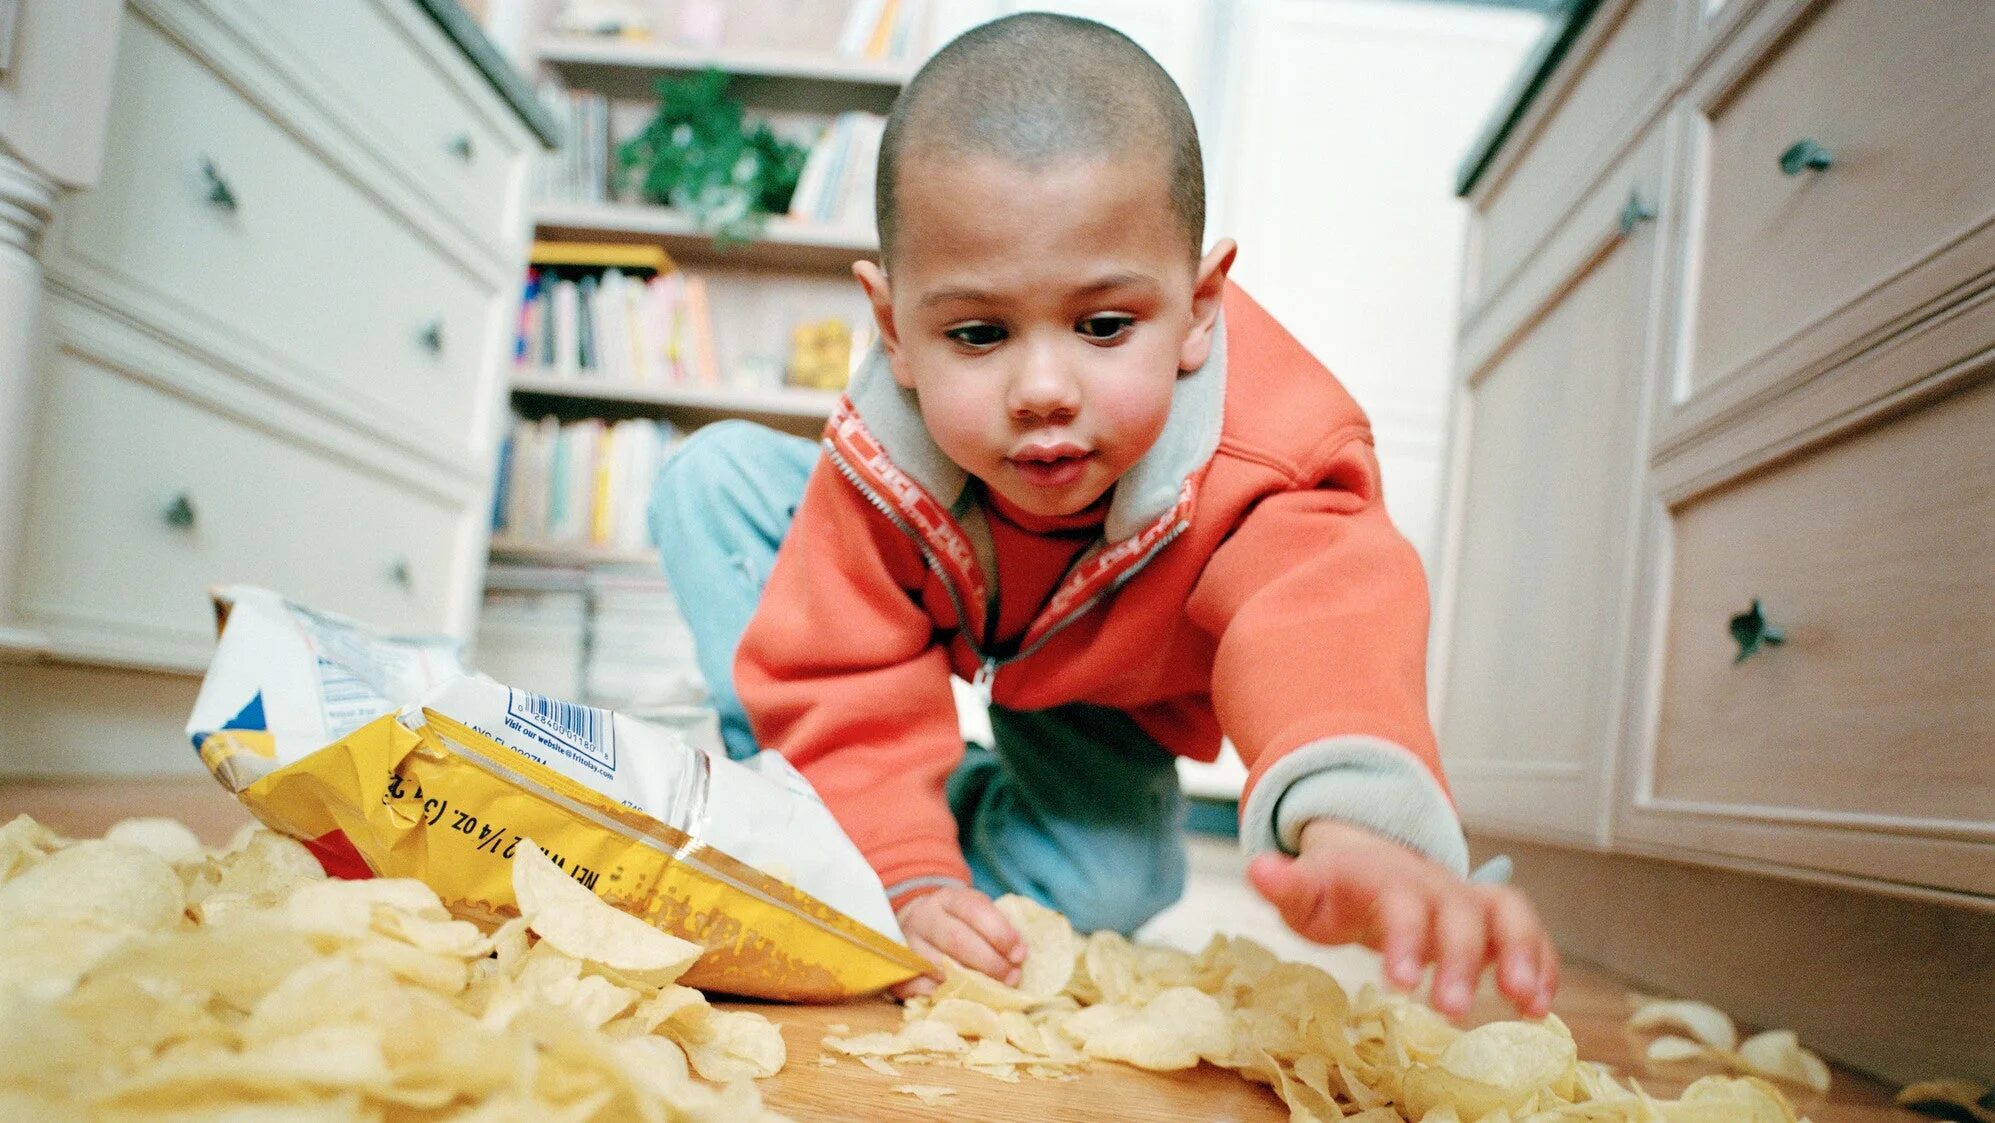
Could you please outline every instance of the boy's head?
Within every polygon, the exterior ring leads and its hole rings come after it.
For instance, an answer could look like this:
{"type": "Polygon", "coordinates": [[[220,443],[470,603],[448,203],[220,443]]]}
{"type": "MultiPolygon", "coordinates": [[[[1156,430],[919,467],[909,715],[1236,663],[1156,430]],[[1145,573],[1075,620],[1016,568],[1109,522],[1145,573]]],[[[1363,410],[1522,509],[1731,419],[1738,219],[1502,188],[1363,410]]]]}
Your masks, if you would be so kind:
{"type": "Polygon", "coordinates": [[[861,262],[854,270],[872,302],[897,382],[915,390],[928,430],[946,454],[1013,504],[1035,514],[1068,514],[1091,505],[1153,445],[1162,429],[1178,373],[1204,363],[1234,247],[1227,241],[1200,257],[1204,220],[1203,172],[1196,130],[1184,98],[1167,74],[1139,46],[1104,25],[1066,16],[1028,12],[976,27],[938,51],[906,87],[889,118],[878,165],[877,210],[884,268],[861,262]]]}

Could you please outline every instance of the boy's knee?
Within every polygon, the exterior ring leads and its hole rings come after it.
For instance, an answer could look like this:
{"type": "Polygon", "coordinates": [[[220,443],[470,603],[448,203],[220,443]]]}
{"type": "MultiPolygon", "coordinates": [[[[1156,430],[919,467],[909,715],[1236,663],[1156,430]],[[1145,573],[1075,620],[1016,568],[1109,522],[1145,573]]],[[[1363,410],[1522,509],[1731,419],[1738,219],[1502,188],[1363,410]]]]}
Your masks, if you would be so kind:
{"type": "Polygon", "coordinates": [[[768,458],[773,445],[784,436],[756,423],[730,418],[704,426],[687,437],[660,466],[653,483],[649,509],[652,528],[658,541],[666,541],[665,532],[683,515],[705,513],[740,502],[755,474],[754,466],[768,458]]]}

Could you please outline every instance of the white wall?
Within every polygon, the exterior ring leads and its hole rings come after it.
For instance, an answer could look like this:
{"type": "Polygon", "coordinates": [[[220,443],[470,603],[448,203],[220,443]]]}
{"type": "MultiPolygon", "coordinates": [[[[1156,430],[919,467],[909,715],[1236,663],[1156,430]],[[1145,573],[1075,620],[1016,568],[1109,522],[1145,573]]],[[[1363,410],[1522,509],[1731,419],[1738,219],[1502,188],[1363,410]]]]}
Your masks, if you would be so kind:
{"type": "Polygon", "coordinates": [[[1542,26],[1541,16],[1516,10],[1427,0],[1245,0],[1235,8],[1227,70],[1231,80],[1213,158],[1225,166],[1226,186],[1209,235],[1233,235],[1242,245],[1234,276],[1347,385],[1373,418],[1383,467],[1388,508],[1431,566],[1437,545],[1443,437],[1466,209],[1453,195],[1455,170],[1542,26]]]}

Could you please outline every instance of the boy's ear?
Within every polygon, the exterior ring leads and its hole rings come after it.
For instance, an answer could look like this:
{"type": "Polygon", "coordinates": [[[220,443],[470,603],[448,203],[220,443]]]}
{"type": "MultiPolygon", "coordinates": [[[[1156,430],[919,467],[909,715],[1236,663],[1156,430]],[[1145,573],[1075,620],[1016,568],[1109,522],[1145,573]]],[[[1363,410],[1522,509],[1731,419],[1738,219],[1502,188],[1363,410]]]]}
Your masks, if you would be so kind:
{"type": "Polygon", "coordinates": [[[911,376],[906,374],[901,355],[900,343],[893,313],[889,278],[877,263],[861,259],[853,264],[853,274],[867,296],[875,320],[878,333],[896,382],[904,387],[912,387],[911,376]]]}
{"type": "Polygon", "coordinates": [[[1179,367],[1181,372],[1195,371],[1205,363],[1210,354],[1213,336],[1222,304],[1226,280],[1237,253],[1237,244],[1231,239],[1220,239],[1198,264],[1194,279],[1191,320],[1181,348],[1179,367]]]}

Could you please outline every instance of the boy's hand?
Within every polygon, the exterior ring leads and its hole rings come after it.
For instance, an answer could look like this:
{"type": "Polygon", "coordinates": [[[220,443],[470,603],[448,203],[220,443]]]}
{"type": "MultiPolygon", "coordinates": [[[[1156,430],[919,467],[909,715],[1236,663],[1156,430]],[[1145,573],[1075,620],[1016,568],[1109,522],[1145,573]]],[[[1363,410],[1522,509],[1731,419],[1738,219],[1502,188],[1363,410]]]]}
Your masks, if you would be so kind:
{"type": "Polygon", "coordinates": [[[1436,965],[1429,1003],[1455,1019],[1467,1014],[1482,968],[1495,961],[1499,989],[1525,1016],[1540,1017],[1548,1010],[1557,986],[1558,955],[1524,894],[1506,886],[1470,884],[1412,851],[1360,827],[1321,818],[1307,823],[1301,835],[1299,857],[1263,853],[1248,865],[1249,880],[1299,934],[1325,944],[1361,942],[1381,952],[1388,981],[1402,989],[1412,989],[1428,962],[1436,965]]]}
{"type": "Polygon", "coordinates": [[[1028,947],[987,895],[967,886],[949,886],[909,901],[895,915],[911,949],[935,965],[931,975],[917,977],[893,988],[894,998],[904,999],[933,992],[946,956],[1008,985],[1016,985],[1028,947]]]}

